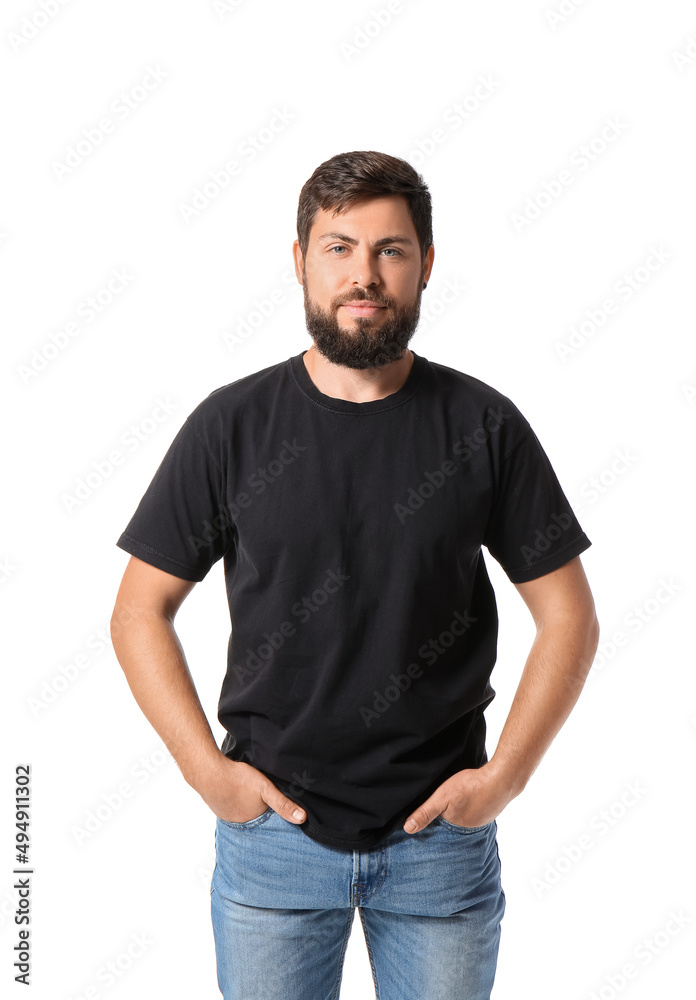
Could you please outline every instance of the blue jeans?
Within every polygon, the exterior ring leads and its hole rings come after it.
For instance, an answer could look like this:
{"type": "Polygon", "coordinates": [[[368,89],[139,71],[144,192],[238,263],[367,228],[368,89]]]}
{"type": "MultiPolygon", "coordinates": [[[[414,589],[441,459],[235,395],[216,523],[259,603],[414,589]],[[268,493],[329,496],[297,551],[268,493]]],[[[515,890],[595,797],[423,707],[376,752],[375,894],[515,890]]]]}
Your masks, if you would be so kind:
{"type": "Polygon", "coordinates": [[[319,844],[269,807],[262,815],[242,824],[216,819],[216,862],[211,885],[211,906],[219,986],[225,1000],[338,1000],[344,959],[356,907],[360,912],[377,1000],[489,1000],[495,975],[505,896],[501,886],[496,821],[477,828],[460,827],[438,817],[417,834],[408,834],[400,827],[371,849],[353,851],[319,844]]]}

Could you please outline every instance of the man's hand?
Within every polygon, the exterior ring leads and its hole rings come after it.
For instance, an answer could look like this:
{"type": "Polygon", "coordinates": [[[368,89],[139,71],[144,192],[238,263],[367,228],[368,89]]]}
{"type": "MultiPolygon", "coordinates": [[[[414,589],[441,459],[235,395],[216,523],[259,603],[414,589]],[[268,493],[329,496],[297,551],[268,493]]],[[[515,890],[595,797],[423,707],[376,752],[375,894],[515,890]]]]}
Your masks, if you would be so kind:
{"type": "Polygon", "coordinates": [[[478,769],[466,769],[451,776],[404,823],[404,831],[412,833],[424,828],[438,815],[457,826],[482,826],[495,818],[516,795],[520,794],[576,702],[592,664],[598,643],[599,631],[592,596],[578,555],[556,570],[528,582],[515,585],[533,616],[537,631],[494,755],[488,763],[478,769]],[[409,820],[416,820],[413,827],[408,826],[409,820]]]}
{"type": "Polygon", "coordinates": [[[415,833],[427,827],[432,820],[439,816],[455,825],[466,827],[476,827],[484,825],[493,820],[516,795],[492,762],[488,763],[477,769],[464,769],[447,778],[408,818],[403,828],[408,833],[415,833]],[[408,825],[415,820],[415,826],[408,825]]]}
{"type": "Polygon", "coordinates": [[[298,825],[305,821],[306,817],[304,810],[286,796],[261,772],[246,763],[233,761],[221,753],[202,773],[193,779],[187,779],[219,819],[237,823],[247,822],[263,814],[269,806],[283,818],[298,825]],[[295,810],[299,810],[299,815],[294,815],[295,810]]]}
{"type": "Polygon", "coordinates": [[[232,822],[246,822],[263,814],[269,806],[289,822],[299,824],[306,820],[305,812],[287,797],[261,772],[247,764],[230,760],[218,748],[197,694],[173,621],[180,606],[196,584],[165,572],[131,555],[122,580],[111,621],[111,635],[115,652],[137,703],[176,761],[187,783],[196,790],[219,818],[232,822]],[[292,816],[298,807],[301,815],[292,816]]]}

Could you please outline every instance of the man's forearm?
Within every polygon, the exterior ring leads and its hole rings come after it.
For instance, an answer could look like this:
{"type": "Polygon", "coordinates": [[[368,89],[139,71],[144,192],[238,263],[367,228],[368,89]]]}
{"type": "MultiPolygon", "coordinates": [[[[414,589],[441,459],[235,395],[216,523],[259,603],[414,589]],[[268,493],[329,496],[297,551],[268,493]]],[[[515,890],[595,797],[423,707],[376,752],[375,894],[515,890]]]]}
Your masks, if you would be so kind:
{"type": "Polygon", "coordinates": [[[501,782],[509,788],[513,796],[521,792],[569,715],[578,699],[595,655],[598,639],[597,619],[590,621],[555,621],[538,630],[494,754],[489,763],[491,768],[499,772],[501,782]]]}
{"type": "Polygon", "coordinates": [[[149,611],[142,611],[135,618],[131,617],[128,625],[111,632],[115,652],[137,704],[165,744],[179,766],[185,779],[192,785],[197,776],[214,760],[221,755],[200,702],[179,640],[171,620],[164,615],[149,611]]]}

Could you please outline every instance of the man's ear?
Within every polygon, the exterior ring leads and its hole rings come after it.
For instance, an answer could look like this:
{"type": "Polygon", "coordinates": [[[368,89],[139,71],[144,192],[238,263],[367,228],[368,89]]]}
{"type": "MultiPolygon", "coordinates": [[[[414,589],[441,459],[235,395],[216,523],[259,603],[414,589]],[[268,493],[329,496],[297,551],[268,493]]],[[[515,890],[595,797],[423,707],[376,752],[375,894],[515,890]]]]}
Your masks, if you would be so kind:
{"type": "Polygon", "coordinates": [[[304,260],[298,239],[293,242],[293,254],[295,271],[298,282],[302,285],[303,283],[303,276],[304,260]]]}
{"type": "Polygon", "coordinates": [[[434,257],[434,246],[431,245],[425,255],[423,275],[423,282],[428,283],[432,269],[434,257]]]}

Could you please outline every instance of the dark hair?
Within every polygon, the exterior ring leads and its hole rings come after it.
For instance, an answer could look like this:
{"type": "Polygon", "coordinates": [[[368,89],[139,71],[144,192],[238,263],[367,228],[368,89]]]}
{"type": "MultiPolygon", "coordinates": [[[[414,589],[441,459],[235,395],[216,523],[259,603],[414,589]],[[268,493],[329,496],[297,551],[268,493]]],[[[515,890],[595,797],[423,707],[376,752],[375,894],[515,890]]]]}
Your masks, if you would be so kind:
{"type": "Polygon", "coordinates": [[[433,242],[431,196],[424,179],[406,160],[375,151],[353,151],[335,155],[318,166],[301,189],[298,206],[297,221],[298,242],[304,258],[307,252],[310,231],[318,210],[335,209],[334,215],[347,208],[358,198],[373,195],[400,194],[405,196],[418,238],[422,261],[433,242]]]}

